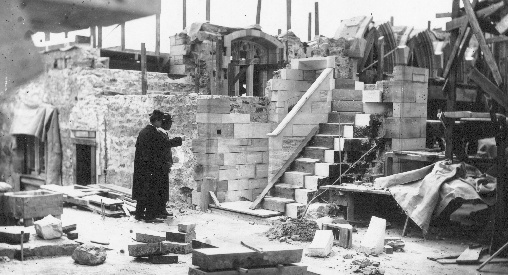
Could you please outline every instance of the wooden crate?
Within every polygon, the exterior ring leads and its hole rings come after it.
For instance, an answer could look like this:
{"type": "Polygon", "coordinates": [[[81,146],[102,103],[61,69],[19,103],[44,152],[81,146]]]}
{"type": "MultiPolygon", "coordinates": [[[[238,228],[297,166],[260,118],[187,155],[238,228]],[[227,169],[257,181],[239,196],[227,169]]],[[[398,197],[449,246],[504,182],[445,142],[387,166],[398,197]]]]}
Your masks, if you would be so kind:
{"type": "Polygon", "coordinates": [[[53,192],[46,190],[36,190],[32,191],[8,192],[4,194],[2,211],[6,214],[6,216],[18,219],[28,219],[40,217],[44,217],[48,215],[58,216],[63,213],[63,194],[53,192]]]}

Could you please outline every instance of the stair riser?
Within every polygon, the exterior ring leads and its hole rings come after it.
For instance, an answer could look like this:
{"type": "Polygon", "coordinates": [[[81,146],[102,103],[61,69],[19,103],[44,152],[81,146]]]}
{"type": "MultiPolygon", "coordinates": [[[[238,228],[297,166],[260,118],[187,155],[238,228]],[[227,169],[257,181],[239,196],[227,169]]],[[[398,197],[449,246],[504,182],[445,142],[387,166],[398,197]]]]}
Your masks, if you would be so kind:
{"type": "Polygon", "coordinates": [[[333,151],[329,150],[331,151],[326,151],[324,154],[324,161],[328,163],[342,163],[340,162],[347,163],[353,163],[359,159],[363,154],[365,152],[354,151],[350,151],[346,152],[342,151],[333,151]]]}
{"type": "Polygon", "coordinates": [[[328,122],[333,123],[354,123],[355,121],[355,117],[358,112],[333,112],[328,114],[328,122]]]}
{"type": "MultiPolygon", "coordinates": [[[[319,125],[319,134],[328,134],[341,135],[341,137],[344,133],[344,126],[346,126],[347,125],[341,124],[332,124],[324,123],[319,125]]],[[[349,125],[348,126],[352,126],[350,125],[349,125]]]]}
{"type": "Polygon", "coordinates": [[[322,165],[318,166],[320,167],[316,167],[316,175],[334,178],[340,176],[340,174],[345,172],[349,167],[349,165],[345,163],[340,163],[342,164],[322,165]]]}
{"type": "Polygon", "coordinates": [[[334,137],[318,136],[313,137],[312,146],[320,147],[333,148],[334,148],[334,137]]]}
{"type": "Polygon", "coordinates": [[[307,189],[312,190],[316,190],[320,187],[331,183],[329,178],[317,178],[317,176],[309,176],[305,177],[305,184],[304,188],[307,189]]]}
{"type": "Polygon", "coordinates": [[[285,207],[286,203],[277,201],[275,201],[264,199],[262,203],[262,208],[268,210],[275,211],[283,213],[285,212],[285,207]]]}
{"type": "Polygon", "coordinates": [[[324,159],[324,155],[325,149],[319,149],[305,148],[302,154],[303,157],[307,158],[318,159],[321,161],[325,160],[324,159]]]}
{"type": "Polygon", "coordinates": [[[272,196],[277,197],[285,198],[290,199],[295,199],[295,189],[283,188],[282,188],[275,186],[272,190],[272,196]]]}
{"type": "Polygon", "coordinates": [[[335,89],[333,90],[332,91],[332,100],[337,101],[341,100],[354,101],[362,101],[362,90],[346,89],[335,89]]]}
{"type": "Polygon", "coordinates": [[[332,101],[332,112],[363,112],[363,102],[361,101],[332,101]]]}
{"type": "Polygon", "coordinates": [[[296,160],[296,161],[291,164],[291,170],[296,171],[314,174],[315,162],[305,162],[296,160]]]}

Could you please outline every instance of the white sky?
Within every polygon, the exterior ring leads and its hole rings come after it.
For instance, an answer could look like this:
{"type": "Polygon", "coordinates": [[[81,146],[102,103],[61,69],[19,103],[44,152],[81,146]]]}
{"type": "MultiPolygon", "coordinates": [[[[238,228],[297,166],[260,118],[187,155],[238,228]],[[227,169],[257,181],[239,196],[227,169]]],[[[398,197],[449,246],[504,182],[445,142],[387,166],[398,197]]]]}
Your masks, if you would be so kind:
{"type": "MultiPolygon", "coordinates": [[[[314,34],[314,3],[319,2],[320,34],[329,37],[333,36],[341,20],[361,15],[372,15],[376,24],[387,22],[393,16],[395,25],[405,25],[417,28],[426,28],[429,19],[433,27],[444,27],[449,18],[435,19],[435,13],[450,12],[452,0],[292,0],[292,29],[303,41],[307,41],[308,19],[308,13],[312,12],[312,38],[314,34]]],[[[231,27],[245,27],[255,23],[256,15],[257,0],[211,0],[211,23],[231,27]]],[[[161,52],[169,52],[169,36],[181,31],[183,26],[182,12],[183,0],[162,0],[161,21],[161,52]]],[[[148,51],[155,51],[155,16],[126,22],[126,49],[139,49],[141,44],[145,42],[148,51]]],[[[262,31],[276,36],[278,29],[286,30],[286,0],[262,0],[261,19],[262,31]]],[[[187,27],[193,22],[203,22],[206,18],[206,0],[187,0],[187,27]]],[[[103,27],[103,47],[120,46],[120,27],[115,26],[103,27]]],[[[64,33],[52,34],[49,44],[55,44],[65,42],[64,33]]],[[[43,33],[37,33],[32,37],[37,46],[42,46],[46,44],[43,33]]],[[[76,34],[89,35],[89,30],[84,30],[69,33],[68,41],[73,41],[76,34]]]]}

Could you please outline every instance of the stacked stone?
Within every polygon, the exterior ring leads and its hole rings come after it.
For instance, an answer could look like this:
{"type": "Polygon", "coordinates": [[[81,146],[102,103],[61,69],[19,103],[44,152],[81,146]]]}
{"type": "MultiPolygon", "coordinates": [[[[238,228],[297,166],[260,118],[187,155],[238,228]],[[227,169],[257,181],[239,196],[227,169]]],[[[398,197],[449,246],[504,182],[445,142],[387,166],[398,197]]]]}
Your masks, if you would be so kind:
{"type": "Polygon", "coordinates": [[[181,75],[186,75],[194,70],[195,66],[194,61],[191,55],[191,45],[187,44],[189,37],[185,34],[177,34],[170,37],[170,51],[171,55],[170,62],[170,74],[181,75]]]}
{"type": "Polygon", "coordinates": [[[217,184],[211,188],[220,202],[239,201],[242,197],[249,200],[255,199],[262,191],[268,182],[268,139],[267,135],[272,129],[272,123],[265,123],[251,122],[251,114],[231,113],[230,97],[211,97],[209,98],[199,98],[196,119],[198,130],[198,138],[192,141],[192,150],[196,157],[198,166],[194,178],[197,183],[197,190],[193,191],[192,198],[193,204],[198,205],[200,200],[202,180],[206,177],[216,178],[217,184]]]}

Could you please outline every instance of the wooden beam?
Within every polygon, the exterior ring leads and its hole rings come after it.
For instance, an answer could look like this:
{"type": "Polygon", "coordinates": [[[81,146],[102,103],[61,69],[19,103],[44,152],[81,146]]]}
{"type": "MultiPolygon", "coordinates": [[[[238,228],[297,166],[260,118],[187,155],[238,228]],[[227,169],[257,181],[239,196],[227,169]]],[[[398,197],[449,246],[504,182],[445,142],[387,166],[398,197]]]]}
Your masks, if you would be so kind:
{"type": "Polygon", "coordinates": [[[125,22],[122,22],[121,25],[121,50],[124,51],[125,49],[125,22]]]}
{"type": "Polygon", "coordinates": [[[311,26],[312,28],[312,19],[311,15],[312,16],[310,12],[309,11],[308,18],[308,41],[311,41],[312,30],[311,26]]]}
{"type": "Polygon", "coordinates": [[[401,39],[399,45],[400,46],[406,46],[408,39],[413,29],[413,27],[407,27],[404,33],[401,37],[401,39]]]}
{"type": "Polygon", "coordinates": [[[256,19],[256,24],[259,25],[260,25],[260,21],[261,7],[261,3],[262,5],[261,1],[263,0],[258,0],[257,8],[256,19]]]}
{"type": "Polygon", "coordinates": [[[96,37],[96,26],[91,26],[90,28],[91,44],[93,48],[96,48],[97,44],[96,37]]]}
{"type": "Polygon", "coordinates": [[[477,69],[474,67],[470,67],[468,75],[470,79],[476,83],[484,92],[488,94],[500,105],[504,108],[508,110],[508,98],[497,85],[493,83],[477,69]]]}
{"type": "Polygon", "coordinates": [[[210,1],[212,0],[206,0],[206,21],[209,22],[210,22],[210,1]]]}
{"type": "MultiPolygon", "coordinates": [[[[239,80],[242,75],[245,74],[249,66],[242,66],[238,74],[232,78],[228,85],[229,90],[230,90],[234,87],[235,83],[239,80]]],[[[236,66],[232,66],[233,69],[236,66]]]]}
{"type": "Polygon", "coordinates": [[[97,37],[97,46],[98,48],[102,48],[102,32],[103,28],[102,26],[98,26],[97,32],[98,30],[97,37]]]}
{"type": "Polygon", "coordinates": [[[254,201],[249,208],[252,209],[256,209],[263,199],[268,193],[272,187],[276,184],[293,162],[300,154],[301,152],[318,131],[320,126],[315,126],[310,132],[295,150],[293,153],[284,164],[272,178],[271,180],[258,197],[254,201]]]}
{"type": "Polygon", "coordinates": [[[315,2],[315,36],[319,36],[320,32],[319,31],[319,3],[317,2],[315,2]]]}
{"type": "Polygon", "coordinates": [[[436,18],[444,18],[451,17],[451,13],[449,12],[445,13],[436,13],[436,18]]]}
{"type": "Polygon", "coordinates": [[[493,43],[503,42],[508,41],[508,36],[502,35],[498,35],[500,36],[490,37],[492,38],[487,38],[486,41],[488,44],[493,43]]]}
{"type": "Polygon", "coordinates": [[[141,43],[141,81],[142,95],[146,95],[147,93],[147,74],[146,76],[147,71],[146,56],[146,52],[145,43],[141,43]]]}
{"type": "Polygon", "coordinates": [[[186,0],[183,0],[183,29],[187,28],[186,27],[186,0]]]}
{"type": "Polygon", "coordinates": [[[467,22],[465,22],[463,26],[460,29],[457,39],[456,39],[451,52],[447,61],[446,66],[443,72],[443,78],[447,78],[448,76],[449,71],[452,65],[456,60],[457,52],[458,54],[461,45],[465,37],[467,37],[466,32],[469,33],[470,29],[467,22]]]}
{"type": "Polygon", "coordinates": [[[479,43],[484,56],[486,62],[492,73],[495,80],[498,85],[502,84],[503,80],[496,62],[493,57],[492,53],[486,42],[484,35],[478,22],[472,6],[469,0],[462,0],[469,22],[476,37],[479,43]]]}
{"type": "Polygon", "coordinates": [[[392,15],[390,18],[390,24],[393,28],[394,24],[394,18],[392,15]]]}
{"type": "Polygon", "coordinates": [[[156,16],[156,36],[155,51],[155,55],[158,56],[160,55],[160,45],[161,41],[160,37],[161,33],[160,20],[160,13],[157,13],[156,16]]]}
{"type": "Polygon", "coordinates": [[[291,28],[291,0],[286,0],[287,6],[286,5],[287,9],[287,30],[290,30],[291,28]]]}
{"type": "Polygon", "coordinates": [[[367,41],[364,56],[358,63],[358,71],[360,72],[363,70],[371,52],[374,47],[374,43],[377,41],[378,37],[378,31],[374,28],[372,29],[371,29],[367,35],[366,39],[367,41]]]}
{"type": "MultiPolygon", "coordinates": [[[[476,12],[477,19],[478,18],[485,18],[491,15],[496,12],[503,7],[504,7],[504,3],[502,1],[495,4],[491,5],[476,12]]],[[[450,31],[461,27],[464,21],[468,21],[468,20],[467,16],[463,16],[461,17],[453,18],[452,20],[446,23],[446,31],[450,31]]]]}
{"type": "Polygon", "coordinates": [[[377,73],[378,73],[377,81],[382,81],[384,76],[384,36],[381,36],[378,40],[378,69],[377,73]]]}

